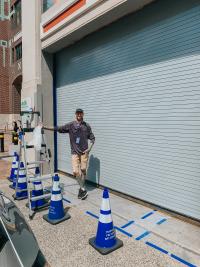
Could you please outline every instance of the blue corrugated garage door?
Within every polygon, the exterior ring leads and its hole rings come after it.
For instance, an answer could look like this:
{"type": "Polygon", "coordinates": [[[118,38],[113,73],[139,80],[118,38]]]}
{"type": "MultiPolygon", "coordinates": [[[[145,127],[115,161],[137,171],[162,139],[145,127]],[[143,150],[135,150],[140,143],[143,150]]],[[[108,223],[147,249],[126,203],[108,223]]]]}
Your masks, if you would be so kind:
{"type": "MultiPolygon", "coordinates": [[[[85,110],[85,118],[91,125],[96,136],[96,143],[90,157],[88,173],[88,179],[130,195],[156,204],[189,216],[200,219],[200,55],[200,1],[179,1],[164,1],[160,0],[150,5],[135,14],[129,16],[89,36],[77,43],[57,53],[56,58],[57,123],[61,125],[73,119],[75,108],[80,107],[85,110]]],[[[67,135],[58,135],[58,169],[67,172],[71,172],[71,162],[69,142],[67,135]]]]}

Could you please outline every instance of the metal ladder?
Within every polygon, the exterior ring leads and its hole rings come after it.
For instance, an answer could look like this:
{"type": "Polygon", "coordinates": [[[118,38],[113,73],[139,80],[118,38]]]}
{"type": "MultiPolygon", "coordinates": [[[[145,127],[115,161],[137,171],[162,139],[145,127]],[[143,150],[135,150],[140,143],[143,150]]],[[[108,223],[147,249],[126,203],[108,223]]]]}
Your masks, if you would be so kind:
{"type": "MultiPolygon", "coordinates": [[[[27,134],[33,132],[34,128],[31,127],[31,122],[27,122],[25,127],[23,127],[22,123],[23,119],[22,117],[27,114],[31,115],[33,121],[34,114],[35,115],[37,115],[37,124],[40,120],[40,112],[32,111],[22,111],[20,115],[21,115],[20,128],[21,126],[20,138],[21,138],[20,142],[19,161],[17,173],[16,185],[15,190],[15,194],[13,195],[14,199],[18,199],[16,197],[18,192],[28,191],[28,201],[27,205],[29,209],[29,218],[32,219],[34,214],[35,214],[36,210],[32,210],[31,205],[31,201],[34,201],[42,199],[50,199],[51,195],[51,193],[45,193],[41,196],[38,196],[32,197],[32,188],[33,182],[48,180],[51,180],[51,187],[52,185],[53,179],[53,175],[51,167],[51,152],[48,146],[46,141],[46,137],[44,133],[44,130],[42,128],[42,141],[41,150],[39,153],[39,160],[33,161],[27,161],[27,150],[30,149],[34,149],[34,145],[28,145],[28,144],[25,139],[25,134],[27,134]],[[27,188],[22,190],[18,188],[18,182],[19,176],[20,164],[22,157],[22,152],[23,150],[24,160],[24,169],[26,174],[26,178],[27,188]],[[40,175],[40,177],[35,177],[33,173],[30,173],[30,170],[34,170],[36,167],[40,167],[40,172],[42,172],[42,168],[44,164],[47,164],[48,168],[48,173],[50,174],[44,175],[40,175]]],[[[47,188],[46,191],[48,192],[47,188]]]]}

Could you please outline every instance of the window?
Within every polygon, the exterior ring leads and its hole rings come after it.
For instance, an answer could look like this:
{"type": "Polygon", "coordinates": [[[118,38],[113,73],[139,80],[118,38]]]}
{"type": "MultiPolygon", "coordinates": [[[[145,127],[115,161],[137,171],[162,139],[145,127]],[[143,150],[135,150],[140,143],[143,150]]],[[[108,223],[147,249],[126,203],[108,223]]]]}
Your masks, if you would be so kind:
{"type": "Polygon", "coordinates": [[[12,29],[17,29],[15,28],[21,27],[21,1],[17,1],[12,7],[11,5],[11,21],[12,29]]]}
{"type": "Polygon", "coordinates": [[[0,20],[4,20],[5,16],[4,2],[4,0],[0,0],[0,20]]]}
{"type": "Polygon", "coordinates": [[[47,11],[48,9],[56,3],[56,0],[43,0],[43,12],[47,11]]]}
{"type": "Polygon", "coordinates": [[[14,64],[15,60],[15,49],[13,48],[12,47],[11,54],[12,52],[11,57],[11,63],[14,64]]]}
{"type": "Polygon", "coordinates": [[[16,54],[16,61],[17,61],[22,58],[22,43],[18,44],[15,48],[16,54]]]}

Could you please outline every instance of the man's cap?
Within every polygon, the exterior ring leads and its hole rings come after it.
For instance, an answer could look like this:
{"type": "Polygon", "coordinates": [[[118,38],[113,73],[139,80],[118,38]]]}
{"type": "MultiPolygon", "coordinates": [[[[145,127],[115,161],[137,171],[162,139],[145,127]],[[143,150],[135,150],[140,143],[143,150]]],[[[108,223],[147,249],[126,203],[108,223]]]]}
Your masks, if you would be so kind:
{"type": "Polygon", "coordinates": [[[79,108],[75,110],[77,111],[74,113],[84,113],[83,109],[79,108]]]}

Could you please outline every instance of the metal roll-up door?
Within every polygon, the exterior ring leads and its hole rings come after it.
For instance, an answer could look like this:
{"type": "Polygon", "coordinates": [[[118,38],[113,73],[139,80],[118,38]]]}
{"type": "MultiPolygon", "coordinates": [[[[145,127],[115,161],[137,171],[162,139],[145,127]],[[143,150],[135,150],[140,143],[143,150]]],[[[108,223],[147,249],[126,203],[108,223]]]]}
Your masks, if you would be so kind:
{"type": "MultiPolygon", "coordinates": [[[[130,15],[89,36],[72,46],[61,51],[56,54],[56,66],[57,124],[61,125],[74,119],[74,110],[78,107],[85,109],[85,120],[91,125],[96,137],[96,143],[90,157],[88,173],[88,179],[127,194],[200,220],[200,55],[200,1],[179,1],[161,1],[152,4],[135,14],[130,15]]],[[[70,173],[71,169],[71,161],[69,139],[67,135],[58,134],[57,147],[58,169],[70,173]]]]}

